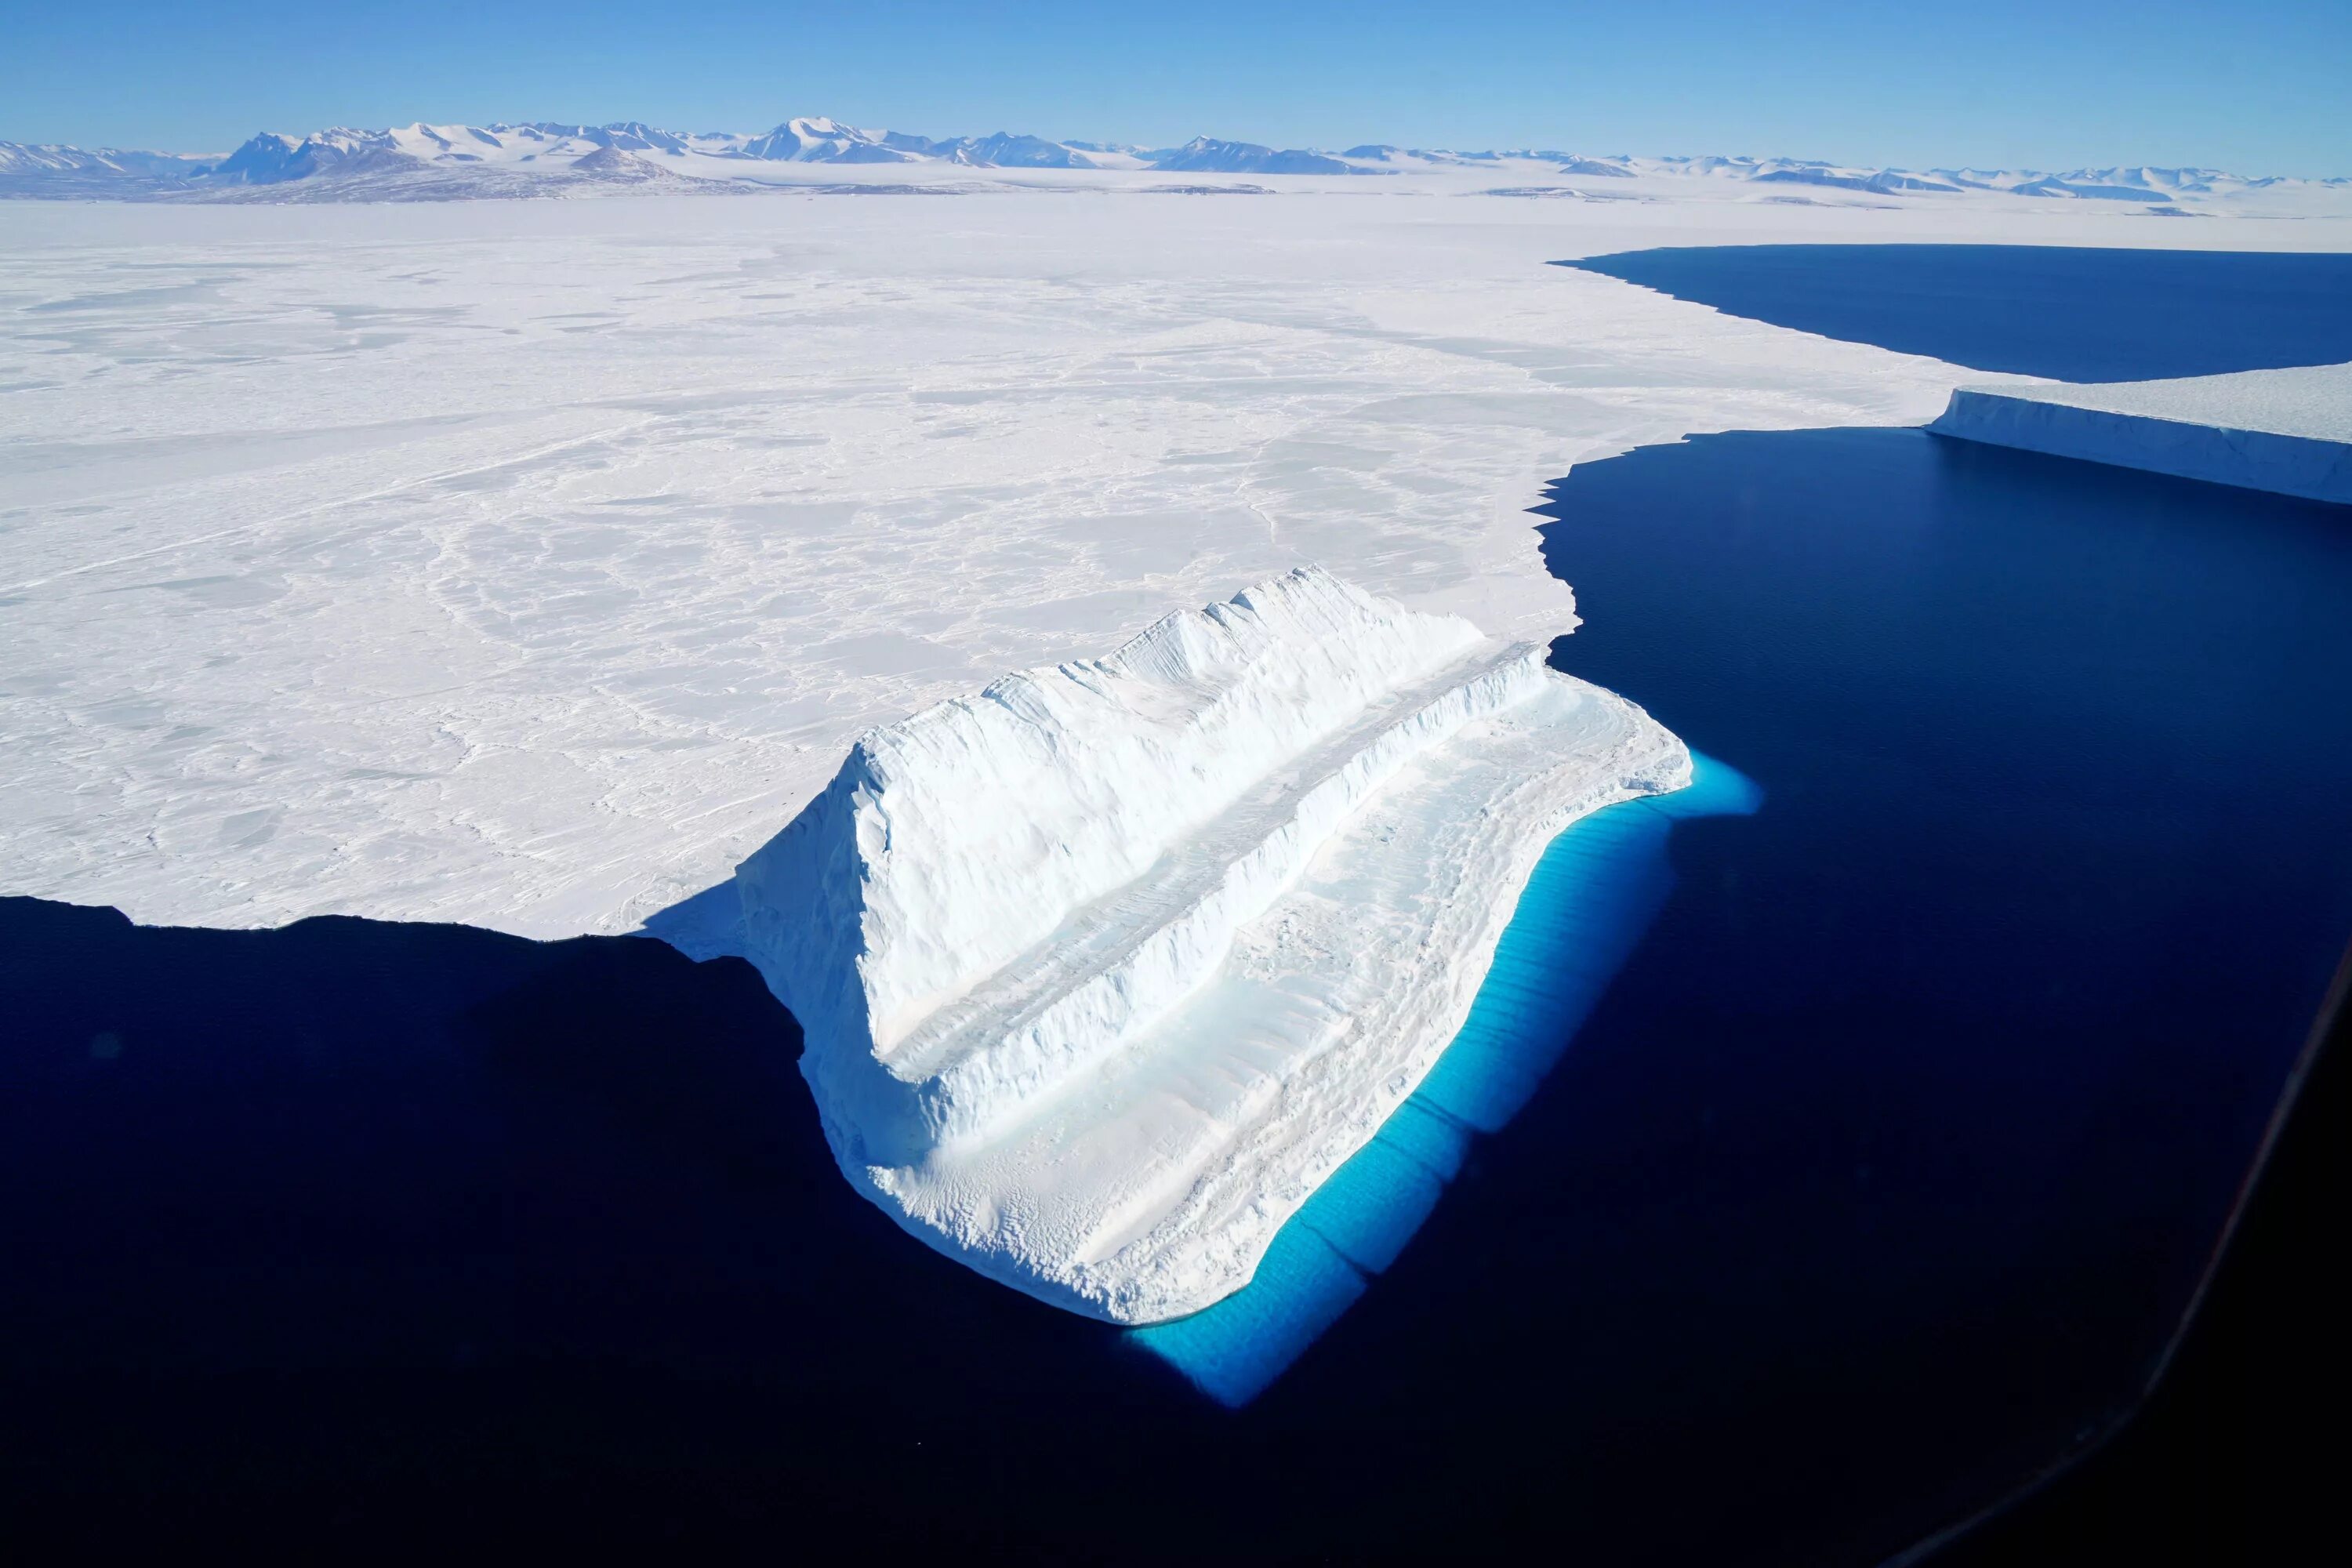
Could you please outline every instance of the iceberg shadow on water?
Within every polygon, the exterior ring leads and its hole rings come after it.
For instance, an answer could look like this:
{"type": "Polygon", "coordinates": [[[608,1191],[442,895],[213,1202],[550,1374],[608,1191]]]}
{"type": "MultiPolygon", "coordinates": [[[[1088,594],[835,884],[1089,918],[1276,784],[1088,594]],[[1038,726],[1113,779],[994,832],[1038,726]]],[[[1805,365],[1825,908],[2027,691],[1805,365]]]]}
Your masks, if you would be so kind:
{"type": "Polygon", "coordinates": [[[1475,1138],[1498,1131],[1524,1107],[1559,1060],[1664,905],[1674,881],[1666,847],[1676,820],[1753,814],[1761,807],[1764,791],[1737,769],[1693,749],[1694,782],[1682,791],[1613,804],[1574,823],[1553,840],[1532,872],[1460,1032],[1422,1083],[1366,1144],[1321,1185],[1276,1237],[1247,1288],[1181,1320],[1124,1331],[1133,1342],[1175,1367],[1207,1395],[1230,1408],[1247,1405],[1270,1386],[1397,1260],[1460,1170],[1475,1138]]]}

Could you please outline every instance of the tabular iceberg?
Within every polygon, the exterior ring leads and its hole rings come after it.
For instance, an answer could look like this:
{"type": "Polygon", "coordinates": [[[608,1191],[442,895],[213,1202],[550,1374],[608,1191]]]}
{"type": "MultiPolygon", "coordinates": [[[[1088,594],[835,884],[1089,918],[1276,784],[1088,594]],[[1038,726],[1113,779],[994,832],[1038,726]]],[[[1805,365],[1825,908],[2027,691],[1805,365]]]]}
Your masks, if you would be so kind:
{"type": "Polygon", "coordinates": [[[1956,387],[1945,412],[1927,427],[1932,434],[2336,504],[2352,504],[2352,363],[2123,383],[1998,383],[1956,387]]]}
{"type": "Polygon", "coordinates": [[[919,1237],[992,1277],[1070,1310],[1119,1322],[1154,1322],[1196,1311],[1245,1284],[1276,1229],[1417,1086],[1460,1026],[1523,884],[1548,841],[1574,818],[1621,799],[1682,787],[1692,771],[1685,746],[1630,701],[1547,668],[1541,645],[1498,643],[1459,617],[1418,614],[1305,567],[1205,609],[1170,615],[1109,657],[1017,674],[862,737],[827,788],[738,871],[747,952],[807,1032],[803,1065],[830,1143],[847,1177],[919,1237]]]}

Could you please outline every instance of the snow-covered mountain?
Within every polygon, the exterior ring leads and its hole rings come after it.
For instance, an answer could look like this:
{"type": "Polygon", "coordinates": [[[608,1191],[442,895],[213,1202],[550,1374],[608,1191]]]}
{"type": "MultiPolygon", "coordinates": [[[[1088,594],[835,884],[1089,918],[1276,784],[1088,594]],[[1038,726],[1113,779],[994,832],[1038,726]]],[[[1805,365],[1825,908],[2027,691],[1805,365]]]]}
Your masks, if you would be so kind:
{"type": "Polygon", "coordinates": [[[1150,167],[1173,172],[1310,174],[1352,174],[1380,172],[1343,159],[1307,150],[1278,150],[1256,144],[1202,137],[1173,149],[1152,155],[1150,167]]]}
{"type": "Polygon", "coordinates": [[[68,145],[0,142],[0,195],[114,195],[133,188],[174,184],[205,166],[209,160],[203,156],[107,149],[89,151],[68,145]]]}
{"type": "Polygon", "coordinates": [[[1374,174],[1442,192],[1654,200],[1704,199],[1867,205],[1887,201],[1995,199],[2096,201],[2169,212],[2331,211],[2352,208],[2352,181],[2251,178],[2207,169],[2137,165],[2068,171],[1906,170],[1780,158],[1601,155],[1550,149],[1463,151],[1367,143],[1333,153],[1200,136],[1180,146],[1154,149],[1011,133],[938,139],[812,116],[793,118],[762,133],[682,132],[630,121],[594,126],[545,122],[325,129],[301,137],[264,132],[226,154],[192,154],[0,142],[0,196],[200,201],[385,201],[593,195],[634,189],[740,190],[759,187],[962,190],[996,185],[1083,183],[1160,189],[1130,175],[1288,176],[1293,184],[1374,174]]]}
{"type": "Polygon", "coordinates": [[[824,117],[793,118],[763,135],[737,143],[731,138],[715,137],[701,139],[711,145],[700,150],[748,159],[808,163],[887,163],[912,162],[925,155],[929,145],[924,139],[854,129],[824,117]]]}

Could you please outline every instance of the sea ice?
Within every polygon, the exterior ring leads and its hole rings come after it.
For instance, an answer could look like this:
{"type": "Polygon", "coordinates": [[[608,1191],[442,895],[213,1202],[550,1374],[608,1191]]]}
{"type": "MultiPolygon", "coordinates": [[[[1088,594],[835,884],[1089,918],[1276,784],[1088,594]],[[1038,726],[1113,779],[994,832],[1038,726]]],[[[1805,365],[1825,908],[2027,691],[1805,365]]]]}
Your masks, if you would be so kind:
{"type": "Polygon", "coordinates": [[[1283,1221],[1411,1094],[1459,1028],[1520,889],[1547,843],[1571,820],[1611,803],[1685,785],[1692,763],[1681,742],[1627,700],[1547,668],[1541,644],[1491,640],[1461,617],[1412,612],[1306,567],[1204,609],[1171,615],[1109,657],[1028,671],[867,733],[815,801],[738,870],[745,949],[807,1030],[803,1066],[834,1151],[850,1179],[919,1237],[990,1275],[1056,1304],[1120,1322],[1154,1322],[1198,1310],[1244,1285],[1283,1221]]]}
{"type": "MultiPolygon", "coordinates": [[[[1923,424],[1970,371],[1743,320],[1548,260],[1671,244],[2000,241],[2120,245],[2169,223],[2100,203],[2011,202],[2031,216],[1740,203],[1533,202],[1350,176],[1345,190],[1212,201],[1133,193],[235,206],[15,201],[0,215],[0,891],[116,906],[141,921],[264,928],[321,913],[467,922],[541,939],[652,928],[702,956],[728,946],[674,919],[813,797],[861,731],[1013,669],[1097,652],[1171,604],[1198,604],[1311,558],[1371,591],[1516,638],[1555,635],[1575,608],[1568,585],[1546,571],[1528,510],[1571,466],[1708,430],[1923,424]]],[[[2345,248],[2346,219],[2212,223],[2200,244],[2345,248]]]]}

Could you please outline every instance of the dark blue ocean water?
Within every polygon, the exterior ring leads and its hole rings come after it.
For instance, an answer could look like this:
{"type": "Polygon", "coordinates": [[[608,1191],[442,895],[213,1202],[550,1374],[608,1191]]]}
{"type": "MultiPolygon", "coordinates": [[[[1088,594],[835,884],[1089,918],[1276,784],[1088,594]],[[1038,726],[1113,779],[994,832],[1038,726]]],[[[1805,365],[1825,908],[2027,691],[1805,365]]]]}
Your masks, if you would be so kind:
{"type": "Polygon", "coordinates": [[[1738,315],[1818,334],[1931,356],[1979,370],[2108,382],[2352,361],[2352,256],[1955,245],[1842,246],[1792,245],[1654,249],[1559,263],[1612,276],[1738,315]]]}
{"type": "Polygon", "coordinates": [[[1769,794],[1754,820],[1696,824],[1676,837],[1680,891],[1562,1068],[1566,1077],[1614,1051],[1664,1047],[1700,1115],[1739,1126],[1696,1141],[1724,1184],[1677,1199],[1730,1226],[1752,1289],[1769,1273],[1886,1379],[1856,1416],[1890,1443],[1915,1440],[1904,1402],[1990,1437],[2004,1421],[2060,1448],[2067,1423],[2126,1406],[2187,1301],[2352,928],[2352,523],[2347,511],[1885,429],[1715,436],[1591,466],[1555,489],[1546,560],[1577,584],[1587,626],[1555,649],[1564,668],[1633,693],[1691,741],[1738,761],[1769,794]]]}
{"type": "Polygon", "coordinates": [[[477,931],[338,920],[245,933],[135,929],[110,912],[0,900],[0,1516],[151,1544],[162,1528],[280,1529],[311,1545],[355,1531],[772,1544],[848,1529],[873,1552],[1001,1549],[1077,1558],[1464,1552],[1533,1528],[1559,1552],[1613,1561],[1872,1562],[1985,1502],[2130,1402],[2194,1283],[2352,918],[2352,526],[2334,510],[1882,430],[1718,436],[1587,466],[1555,489],[1544,545],[1586,616],[1555,662],[1633,696],[1716,760],[1723,795],[1680,815],[1625,807],[1557,846],[1449,1062],[1284,1246],[1305,1262],[1260,1300],[1310,1307],[1311,1323],[1160,1345],[1036,1305],[916,1246],[838,1177],[793,1066],[798,1034],[747,967],[627,938],[541,945],[477,931]]]}

